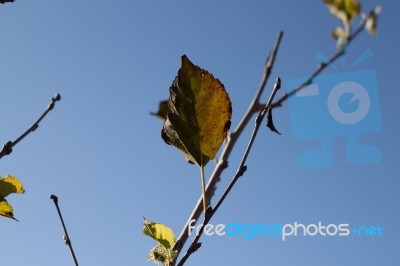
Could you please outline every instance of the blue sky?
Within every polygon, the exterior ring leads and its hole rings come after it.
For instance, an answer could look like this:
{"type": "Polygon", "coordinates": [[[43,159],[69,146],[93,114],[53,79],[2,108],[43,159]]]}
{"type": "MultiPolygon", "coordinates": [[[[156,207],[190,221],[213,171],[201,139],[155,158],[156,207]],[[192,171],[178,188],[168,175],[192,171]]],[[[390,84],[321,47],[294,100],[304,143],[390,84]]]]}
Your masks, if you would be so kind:
{"type": "MultiPolygon", "coordinates": [[[[179,234],[201,192],[198,168],[186,163],[179,152],[164,143],[160,137],[162,123],[148,114],[156,110],[159,101],[168,98],[168,90],[180,65],[180,56],[185,54],[196,64],[210,71],[223,82],[232,100],[233,110],[232,129],[237,124],[257,89],[267,53],[273,46],[278,30],[282,29],[285,33],[274,70],[263,97],[265,102],[276,76],[281,76],[284,90],[291,80],[309,75],[318,63],[317,52],[329,56],[335,52],[335,42],[330,37],[330,30],[339,23],[319,0],[306,5],[300,1],[189,1],[31,1],[18,0],[14,3],[0,6],[0,93],[2,109],[0,142],[4,143],[17,137],[40,115],[53,95],[58,92],[63,98],[36,131],[15,147],[13,153],[0,161],[0,175],[14,174],[23,182],[27,193],[8,197],[20,222],[1,218],[0,265],[14,266],[33,265],[73,265],[62,238],[62,229],[49,194],[57,194],[80,265],[145,265],[147,253],[155,243],[141,234],[143,217],[166,224],[179,234]]],[[[371,131],[364,128],[359,129],[359,141],[373,146],[382,154],[379,163],[347,163],[346,133],[333,136],[332,165],[328,168],[304,168],[298,161],[298,156],[304,151],[318,147],[320,139],[296,141],[295,127],[312,118],[305,116],[295,121],[289,103],[274,111],[274,121],[282,135],[276,135],[263,128],[248,159],[248,169],[211,222],[227,224],[237,222],[243,224],[295,223],[346,223],[352,226],[382,226],[385,234],[379,237],[293,237],[284,242],[277,238],[258,236],[248,242],[244,237],[203,237],[201,249],[190,258],[187,265],[400,265],[397,249],[399,210],[398,126],[397,107],[400,94],[396,86],[400,44],[397,30],[399,3],[395,1],[362,1],[365,11],[380,3],[383,7],[378,27],[378,35],[374,38],[363,32],[349,48],[345,59],[326,71],[325,80],[333,80],[336,75],[361,71],[361,77],[354,76],[362,84],[364,70],[374,70],[377,97],[372,100],[380,105],[375,120],[383,126],[371,131]],[[351,65],[368,49],[374,56],[351,69],[351,65]]],[[[231,157],[230,168],[223,175],[217,191],[218,196],[231,178],[249,137],[252,124],[243,134],[231,157]]],[[[211,162],[205,171],[209,175],[214,167],[211,162]]]]}

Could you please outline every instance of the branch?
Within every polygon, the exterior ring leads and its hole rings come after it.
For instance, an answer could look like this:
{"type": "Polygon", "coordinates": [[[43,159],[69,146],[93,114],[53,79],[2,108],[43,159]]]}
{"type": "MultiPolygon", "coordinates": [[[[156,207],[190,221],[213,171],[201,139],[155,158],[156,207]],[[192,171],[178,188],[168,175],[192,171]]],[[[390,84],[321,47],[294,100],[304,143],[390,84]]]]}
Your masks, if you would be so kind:
{"type": "Polygon", "coordinates": [[[55,104],[56,101],[60,101],[62,99],[61,98],[60,94],[56,94],[51,100],[51,101],[48,105],[46,110],[45,111],[34,124],[19,137],[15,140],[13,141],[9,141],[3,145],[3,147],[0,153],[0,159],[5,156],[11,154],[12,152],[13,147],[26,137],[28,135],[39,127],[39,124],[44,117],[54,108],[55,104]]]}
{"type": "MultiPolygon", "coordinates": [[[[221,157],[216,166],[210,178],[206,189],[207,197],[211,199],[223,170],[228,167],[228,158],[237,140],[248,123],[253,114],[257,112],[262,106],[259,100],[269,76],[273,66],[283,33],[284,32],[279,32],[273,51],[269,54],[266,66],[263,75],[261,83],[254,98],[235,131],[229,134],[228,133],[227,142],[222,152],[221,157]]],[[[308,85],[327,67],[346,53],[342,48],[330,58],[327,62],[321,63],[305,82],[288,93],[283,94],[281,98],[274,102],[270,106],[271,109],[282,106],[282,103],[294,94],[308,85]]],[[[202,211],[202,199],[201,196],[196,205],[177,240],[173,249],[177,251],[177,255],[175,258],[173,265],[175,265],[177,258],[188,238],[188,230],[190,221],[194,219],[197,221],[202,211]]],[[[358,27],[349,37],[347,41],[347,46],[365,29],[365,25],[368,18],[375,14],[374,11],[370,11],[368,16],[362,19],[358,27]]],[[[192,244],[189,250],[197,250],[200,246],[192,244]]],[[[243,173],[245,170],[245,165],[241,168],[239,168],[243,173]]],[[[208,222],[205,217],[204,222],[208,222]]],[[[183,263],[178,265],[183,265],[183,263]]]]}
{"type": "MultiPolygon", "coordinates": [[[[242,119],[234,132],[228,134],[227,141],[216,166],[208,182],[206,189],[207,198],[210,200],[214,193],[221,174],[228,166],[228,159],[232,150],[243,130],[249,122],[253,114],[261,108],[260,98],[272,70],[281,40],[284,32],[280,31],[277,36],[274,48],[268,57],[264,70],[261,82],[255,96],[242,119]]],[[[174,264],[189,236],[188,233],[188,228],[191,220],[198,220],[202,212],[202,197],[200,197],[188,220],[185,225],[180,234],[173,249],[178,252],[175,258],[174,264]]]]}
{"type": "Polygon", "coordinates": [[[0,0],[0,4],[4,4],[8,2],[13,2],[16,0],[0,0]]]}
{"type": "Polygon", "coordinates": [[[52,199],[54,203],[58,213],[64,232],[64,241],[65,243],[68,247],[74,260],[75,266],[78,266],[77,258],[76,257],[73,249],[72,244],[67,231],[60,209],[58,203],[58,198],[57,196],[52,194],[51,196],[50,194],[50,199],[52,199]]]}
{"type": "MultiPolygon", "coordinates": [[[[318,66],[316,70],[311,74],[307,80],[300,85],[289,92],[288,93],[284,93],[277,101],[272,104],[272,108],[279,107],[281,107],[283,102],[285,102],[288,98],[292,96],[309,85],[312,84],[313,80],[324,70],[330,65],[345,54],[345,49],[340,49],[326,62],[321,62],[318,66]]],[[[347,48],[350,44],[365,28],[365,26],[367,19],[373,15],[375,11],[370,11],[368,16],[367,16],[361,20],[360,24],[358,27],[349,37],[345,48],[347,48]]]]}
{"type": "Polygon", "coordinates": [[[200,246],[199,241],[203,233],[205,227],[222,204],[225,199],[228,195],[237,181],[244,173],[247,169],[247,166],[245,165],[248,155],[250,152],[253,144],[265,115],[269,112],[272,107],[272,102],[277,92],[281,86],[281,81],[278,76],[273,90],[266,106],[260,110],[255,122],[255,126],[247,147],[235,175],[214,208],[214,209],[209,208],[206,214],[201,228],[199,232],[196,236],[185,254],[177,265],[179,266],[183,266],[186,261],[200,246]]]}

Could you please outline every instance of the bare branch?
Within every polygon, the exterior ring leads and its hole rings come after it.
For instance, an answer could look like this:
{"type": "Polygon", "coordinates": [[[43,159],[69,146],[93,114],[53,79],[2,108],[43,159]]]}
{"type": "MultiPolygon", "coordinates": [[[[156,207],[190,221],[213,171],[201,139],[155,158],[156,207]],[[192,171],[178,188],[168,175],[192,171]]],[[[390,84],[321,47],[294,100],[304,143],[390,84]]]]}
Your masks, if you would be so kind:
{"type": "Polygon", "coordinates": [[[3,145],[3,147],[0,153],[0,159],[5,156],[11,154],[13,147],[17,144],[28,135],[39,127],[39,124],[44,117],[54,108],[55,104],[56,101],[60,101],[62,99],[61,98],[60,94],[56,94],[51,100],[51,101],[48,105],[46,110],[45,111],[34,124],[19,137],[15,140],[13,141],[9,141],[3,145]]]}

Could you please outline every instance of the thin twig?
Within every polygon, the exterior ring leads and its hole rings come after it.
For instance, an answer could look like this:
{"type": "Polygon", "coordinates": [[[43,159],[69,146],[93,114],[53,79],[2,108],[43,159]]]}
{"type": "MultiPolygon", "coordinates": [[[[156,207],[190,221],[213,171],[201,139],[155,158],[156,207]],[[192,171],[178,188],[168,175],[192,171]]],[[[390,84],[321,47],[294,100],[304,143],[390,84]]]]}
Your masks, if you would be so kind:
{"type": "Polygon", "coordinates": [[[201,228],[196,236],[185,254],[182,258],[177,265],[179,266],[183,266],[187,259],[198,249],[199,245],[199,241],[204,231],[205,227],[222,204],[225,199],[228,195],[239,178],[243,175],[247,168],[245,164],[248,156],[251,150],[253,144],[263,120],[268,111],[271,109],[271,105],[276,93],[281,87],[281,82],[279,76],[275,83],[274,88],[268,101],[265,107],[260,110],[258,115],[255,121],[255,126],[247,147],[237,170],[235,175],[214,208],[213,209],[209,208],[209,210],[203,221],[202,227],[201,228]]]}
{"type": "Polygon", "coordinates": [[[365,25],[368,18],[374,14],[374,11],[370,11],[368,16],[362,19],[361,20],[360,24],[356,30],[350,35],[347,41],[346,47],[344,49],[340,49],[326,62],[321,62],[317,67],[313,73],[309,77],[309,78],[297,87],[287,93],[284,93],[277,101],[272,104],[272,108],[281,107],[283,102],[284,102],[289,98],[312,83],[315,78],[324,70],[330,65],[345,54],[345,50],[356,37],[365,29],[365,25]]]}
{"type": "Polygon", "coordinates": [[[0,153],[0,159],[5,156],[11,154],[13,147],[17,144],[28,135],[39,127],[39,124],[44,117],[54,108],[55,104],[56,101],[60,101],[62,99],[61,98],[60,94],[56,94],[53,98],[52,96],[51,102],[48,105],[45,111],[32,126],[25,131],[22,135],[15,140],[13,141],[9,141],[5,144],[4,144],[2,149],[0,153]]]}
{"type": "MultiPolygon", "coordinates": [[[[260,109],[260,98],[264,89],[273,67],[278,50],[283,36],[283,32],[279,30],[273,50],[270,53],[264,69],[262,79],[254,98],[248,108],[245,114],[234,132],[228,134],[226,145],[225,145],[217,164],[208,182],[206,190],[207,198],[210,200],[214,193],[216,185],[218,182],[221,174],[228,166],[228,159],[232,150],[243,130],[249,122],[253,114],[260,109]]],[[[191,220],[197,220],[200,216],[203,210],[202,203],[202,197],[200,197],[198,201],[175,244],[174,249],[177,253],[174,263],[175,264],[177,258],[189,236],[188,231],[189,225],[191,220]]]]}
{"type": "Polygon", "coordinates": [[[67,229],[64,222],[60,209],[58,203],[58,198],[57,196],[52,194],[50,197],[53,201],[56,207],[59,217],[61,221],[64,232],[64,241],[65,243],[68,247],[74,260],[75,266],[78,266],[78,262],[73,249],[71,241],[68,234],[67,229]]]}
{"type": "Polygon", "coordinates": [[[281,87],[281,81],[279,77],[275,80],[275,84],[269,99],[265,107],[260,110],[258,115],[255,121],[255,126],[249,142],[239,166],[235,175],[231,182],[213,209],[211,216],[216,212],[226,197],[229,193],[240,176],[242,176],[247,169],[245,165],[248,156],[253,144],[263,120],[265,116],[270,109],[274,98],[277,92],[281,87]]]}
{"type": "Polygon", "coordinates": [[[0,3],[1,4],[14,2],[16,0],[1,0],[0,3]]]}

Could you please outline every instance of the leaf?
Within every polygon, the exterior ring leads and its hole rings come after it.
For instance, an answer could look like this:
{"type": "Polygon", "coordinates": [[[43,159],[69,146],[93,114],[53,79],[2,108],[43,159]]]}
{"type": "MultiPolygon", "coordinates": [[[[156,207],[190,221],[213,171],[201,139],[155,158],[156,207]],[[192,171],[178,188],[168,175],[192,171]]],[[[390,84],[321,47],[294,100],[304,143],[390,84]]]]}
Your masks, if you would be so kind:
{"type": "Polygon", "coordinates": [[[345,38],[345,33],[343,29],[344,28],[338,27],[336,27],[333,31],[332,29],[331,35],[333,39],[338,40],[336,39],[341,39],[345,38]]]}
{"type": "Polygon", "coordinates": [[[166,120],[167,115],[168,111],[169,113],[168,100],[164,100],[166,101],[161,101],[159,104],[159,108],[157,112],[156,113],[152,112],[150,114],[155,116],[159,118],[164,121],[166,120]]]}
{"type": "Polygon", "coordinates": [[[0,177],[0,197],[6,198],[9,194],[14,193],[23,193],[25,192],[22,184],[18,179],[10,175],[7,175],[6,178],[4,178],[0,177]]]}
{"type": "Polygon", "coordinates": [[[271,131],[275,132],[280,135],[282,134],[276,129],[276,127],[274,125],[272,116],[272,112],[271,108],[270,108],[267,113],[267,126],[271,131]]]}
{"type": "Polygon", "coordinates": [[[175,236],[172,230],[168,227],[162,224],[158,223],[152,222],[144,218],[144,221],[143,234],[148,236],[152,238],[165,248],[167,250],[171,248],[175,245],[175,236]]]}
{"type": "Polygon", "coordinates": [[[162,265],[169,266],[177,254],[177,251],[166,252],[165,248],[161,245],[157,245],[157,246],[151,249],[148,255],[148,261],[152,261],[157,263],[161,263],[162,265]]]}
{"type": "Polygon", "coordinates": [[[164,265],[165,264],[169,261],[168,260],[167,254],[165,248],[161,245],[157,245],[157,246],[151,249],[148,255],[148,261],[160,262],[161,263],[164,265]]]}
{"type": "Polygon", "coordinates": [[[340,27],[336,27],[331,33],[332,38],[336,40],[337,40],[337,42],[336,47],[341,50],[341,49],[345,49],[348,43],[348,39],[349,33],[344,30],[340,27]]]}
{"type": "Polygon", "coordinates": [[[4,198],[0,197],[0,215],[9,218],[13,219],[17,221],[18,221],[13,215],[13,209],[12,207],[4,198]]]}
{"type": "Polygon", "coordinates": [[[377,22],[378,16],[380,13],[382,9],[381,6],[378,5],[371,14],[367,18],[365,26],[370,35],[375,36],[377,33],[377,22]]]}
{"type": "Polygon", "coordinates": [[[12,206],[8,203],[5,197],[12,193],[25,193],[22,183],[16,178],[10,175],[8,175],[4,178],[0,177],[0,215],[19,221],[15,218],[14,219],[12,206]]]}
{"type": "Polygon", "coordinates": [[[343,23],[343,24],[347,24],[349,23],[360,13],[361,9],[361,4],[356,0],[324,0],[324,2],[330,10],[331,14],[335,16],[340,19],[343,23]]]}
{"type": "Polygon", "coordinates": [[[151,249],[148,255],[148,260],[152,261],[159,262],[163,265],[172,265],[170,264],[178,253],[172,249],[175,244],[175,236],[172,230],[168,227],[162,224],[152,222],[144,218],[143,234],[149,236],[155,240],[158,244],[157,246],[151,249]]]}
{"type": "Polygon", "coordinates": [[[162,137],[167,144],[173,145],[182,151],[187,161],[194,163],[200,166],[205,166],[209,160],[213,159],[226,136],[229,128],[232,111],[230,99],[222,83],[207,71],[195,65],[184,55],[182,58],[182,64],[174,81],[170,89],[169,105],[169,112],[162,130],[162,137]]]}

